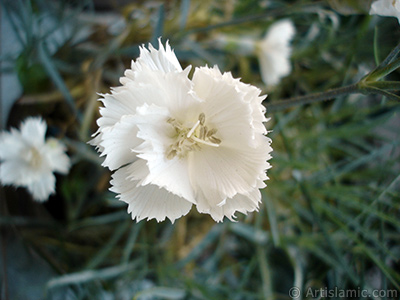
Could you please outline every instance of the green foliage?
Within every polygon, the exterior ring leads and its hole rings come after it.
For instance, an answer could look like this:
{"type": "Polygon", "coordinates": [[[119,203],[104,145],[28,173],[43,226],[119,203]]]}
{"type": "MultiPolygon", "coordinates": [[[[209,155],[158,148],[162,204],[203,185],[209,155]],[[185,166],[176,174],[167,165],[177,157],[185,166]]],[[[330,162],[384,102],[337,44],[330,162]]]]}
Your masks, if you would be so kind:
{"type": "MultiPolygon", "coordinates": [[[[23,209],[30,199],[19,190],[5,188],[1,222],[4,257],[12,257],[11,240],[16,239],[53,269],[53,277],[42,287],[46,299],[249,299],[290,299],[288,292],[293,285],[302,289],[304,299],[308,288],[369,289],[393,289],[400,293],[400,223],[399,80],[399,58],[384,59],[400,41],[400,28],[394,18],[372,17],[360,11],[360,1],[354,1],[351,9],[344,7],[343,1],[225,1],[153,1],[135,2],[113,10],[124,18],[127,26],[113,34],[99,12],[89,5],[85,12],[78,4],[43,7],[43,1],[20,1],[11,5],[7,0],[1,3],[13,20],[25,20],[15,33],[22,35],[23,51],[15,55],[15,66],[25,93],[10,117],[14,121],[22,119],[26,103],[40,110],[49,123],[60,128],[57,135],[67,142],[74,165],[69,175],[58,178],[57,194],[45,204],[31,203],[28,209],[23,209]],[[263,199],[259,212],[238,216],[239,222],[215,224],[208,215],[201,215],[194,211],[174,223],[149,221],[133,222],[122,203],[108,189],[110,173],[101,167],[94,149],[86,145],[90,135],[98,129],[94,121],[98,116],[97,92],[108,92],[111,86],[118,86],[118,78],[138,54],[138,45],[156,40],[161,34],[163,41],[169,40],[183,66],[214,64],[249,83],[259,86],[268,96],[265,105],[270,108],[266,115],[272,119],[266,125],[273,143],[272,169],[268,170],[268,187],[262,191],[263,199]],[[259,66],[255,55],[243,56],[231,49],[218,49],[212,42],[217,34],[246,35],[261,38],[271,23],[282,18],[291,18],[296,26],[292,57],[293,71],[274,89],[266,88],[261,81],[259,66]],[[26,22],[47,14],[59,15],[59,26],[72,26],[71,35],[52,53],[45,42],[48,35],[38,35],[26,22]],[[343,92],[334,101],[278,108],[282,100],[358,83],[362,82],[351,96],[343,92]],[[31,64],[23,53],[34,48],[35,63],[31,64]],[[63,119],[57,117],[62,107],[63,119]]],[[[15,274],[6,271],[2,276],[3,282],[12,282],[15,274]]],[[[19,297],[11,284],[6,292],[11,296],[19,297]]],[[[33,262],[38,274],[50,273],[33,262]]],[[[28,280],[33,275],[27,271],[17,275],[28,280]]],[[[3,259],[3,269],[8,270],[13,266],[3,259]]]]}

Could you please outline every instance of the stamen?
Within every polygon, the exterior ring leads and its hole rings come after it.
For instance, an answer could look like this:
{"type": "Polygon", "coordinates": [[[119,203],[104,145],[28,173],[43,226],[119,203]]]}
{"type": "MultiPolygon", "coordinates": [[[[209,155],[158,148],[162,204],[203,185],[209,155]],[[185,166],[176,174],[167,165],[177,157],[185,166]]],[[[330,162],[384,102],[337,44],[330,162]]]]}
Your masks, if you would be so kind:
{"type": "Polygon", "coordinates": [[[214,128],[212,129],[211,130],[207,132],[206,137],[210,137],[214,135],[218,130],[214,128]]]}
{"type": "Polygon", "coordinates": [[[199,138],[203,140],[204,140],[206,135],[207,129],[207,128],[205,125],[203,128],[203,125],[200,129],[199,138]]]}
{"type": "Polygon", "coordinates": [[[201,122],[199,119],[187,134],[187,138],[190,138],[197,128],[201,123],[201,122]]]}
{"type": "Polygon", "coordinates": [[[203,126],[205,122],[205,114],[204,113],[200,113],[199,118],[200,124],[203,126]]]}
{"type": "Polygon", "coordinates": [[[190,129],[182,125],[180,122],[173,118],[168,118],[167,121],[176,131],[177,135],[174,136],[175,142],[168,147],[165,152],[165,157],[170,160],[176,157],[180,159],[185,157],[189,152],[194,151],[198,151],[202,149],[201,145],[205,145],[213,147],[219,147],[221,140],[215,137],[214,134],[218,131],[214,128],[210,130],[205,125],[205,114],[200,112],[198,119],[190,129]]]}
{"type": "Polygon", "coordinates": [[[212,143],[219,144],[221,143],[221,140],[213,136],[209,137],[209,139],[212,143]]]}
{"type": "Polygon", "coordinates": [[[171,150],[170,148],[166,153],[166,157],[169,161],[170,160],[176,156],[177,155],[177,151],[171,147],[170,146],[171,150]]]}
{"type": "Polygon", "coordinates": [[[221,143],[221,141],[219,141],[221,140],[214,138],[220,142],[218,143],[214,143],[203,140],[200,139],[194,136],[190,137],[195,141],[199,143],[214,147],[219,147],[219,143],[221,143]]]}

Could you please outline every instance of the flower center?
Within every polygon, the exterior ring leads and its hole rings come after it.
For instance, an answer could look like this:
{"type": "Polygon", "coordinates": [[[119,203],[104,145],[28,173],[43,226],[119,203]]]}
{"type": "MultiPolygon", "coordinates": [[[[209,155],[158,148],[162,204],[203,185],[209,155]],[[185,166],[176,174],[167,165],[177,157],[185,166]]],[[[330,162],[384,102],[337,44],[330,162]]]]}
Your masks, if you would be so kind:
{"type": "Polygon", "coordinates": [[[176,132],[176,141],[168,147],[165,154],[167,159],[173,159],[176,155],[180,158],[185,157],[188,152],[201,149],[201,145],[205,145],[215,147],[219,147],[221,140],[215,137],[215,133],[217,132],[217,128],[209,129],[205,125],[205,114],[200,112],[197,122],[190,128],[185,127],[179,122],[176,119],[170,118],[166,121],[173,126],[176,132]]]}
{"type": "Polygon", "coordinates": [[[38,168],[42,162],[42,158],[39,152],[35,147],[31,147],[28,151],[26,157],[29,164],[31,166],[34,168],[38,168]]]}

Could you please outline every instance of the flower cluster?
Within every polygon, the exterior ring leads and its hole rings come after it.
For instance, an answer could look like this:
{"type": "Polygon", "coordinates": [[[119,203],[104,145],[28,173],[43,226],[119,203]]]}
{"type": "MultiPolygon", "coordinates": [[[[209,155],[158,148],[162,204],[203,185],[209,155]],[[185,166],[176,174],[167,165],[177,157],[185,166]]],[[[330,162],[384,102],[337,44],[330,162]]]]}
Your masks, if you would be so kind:
{"type": "Polygon", "coordinates": [[[97,121],[99,128],[91,142],[105,158],[103,165],[113,171],[110,190],[118,194],[118,198],[128,204],[128,210],[137,221],[147,218],[162,221],[167,217],[172,221],[188,213],[194,203],[200,213],[209,213],[215,221],[222,221],[225,216],[232,220],[235,216],[235,212],[247,213],[258,209],[261,196],[259,189],[265,187],[266,171],[270,166],[271,141],[266,135],[264,109],[261,103],[264,98],[260,96],[260,90],[235,78],[229,73],[221,73],[218,68],[201,67],[195,69],[193,77],[189,79],[190,66],[183,70],[173,51],[167,43],[165,47],[159,41],[159,49],[140,47],[140,56],[131,66],[120,80],[122,85],[112,89],[111,94],[100,95],[104,106],[100,108],[101,117],[97,121]]]}
{"type": "Polygon", "coordinates": [[[47,125],[41,118],[35,117],[30,117],[22,123],[19,130],[12,128],[10,132],[2,132],[0,135],[0,159],[1,163],[0,170],[0,180],[3,185],[13,185],[17,187],[25,187],[32,194],[34,199],[41,202],[47,200],[50,195],[55,192],[55,183],[56,179],[53,172],[66,174],[70,167],[70,159],[65,153],[65,148],[63,144],[56,139],[52,138],[45,139],[45,134],[47,129],[47,125]]]}

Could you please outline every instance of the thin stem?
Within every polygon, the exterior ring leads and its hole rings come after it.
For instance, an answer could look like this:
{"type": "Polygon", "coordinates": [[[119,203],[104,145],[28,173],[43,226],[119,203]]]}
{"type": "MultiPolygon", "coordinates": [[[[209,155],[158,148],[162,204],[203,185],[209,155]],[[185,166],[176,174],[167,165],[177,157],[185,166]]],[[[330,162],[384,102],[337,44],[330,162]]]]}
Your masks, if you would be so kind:
{"type": "Polygon", "coordinates": [[[383,67],[379,67],[367,76],[365,80],[368,81],[374,81],[378,80],[383,77],[389,74],[395,70],[400,67],[400,58],[399,58],[394,61],[388,64],[383,67]]]}
{"type": "Polygon", "coordinates": [[[345,95],[357,93],[362,93],[358,85],[359,84],[354,84],[346,86],[329,90],[325,92],[316,93],[297,97],[290,98],[285,100],[281,100],[278,102],[268,103],[264,105],[268,110],[268,112],[281,110],[295,106],[299,105],[303,105],[322,101],[331,100],[340,96],[345,95]]]}
{"type": "Polygon", "coordinates": [[[392,61],[395,57],[400,51],[400,42],[389,54],[382,62],[379,67],[381,67],[388,64],[392,62],[392,61]]]}
{"type": "Polygon", "coordinates": [[[366,91],[372,94],[379,94],[385,96],[391,100],[398,101],[400,101],[400,96],[397,95],[386,90],[381,89],[373,87],[368,87],[367,86],[366,91]]]}
{"type": "Polygon", "coordinates": [[[378,31],[378,27],[376,26],[375,25],[374,36],[374,44],[373,42],[374,50],[374,56],[376,65],[379,65],[379,60],[380,62],[379,55],[379,51],[378,44],[379,46],[378,35],[379,35],[378,31]]]}
{"type": "Polygon", "coordinates": [[[396,90],[394,91],[400,90],[400,81],[377,81],[375,82],[368,82],[368,86],[371,87],[388,90],[396,90]]]}

